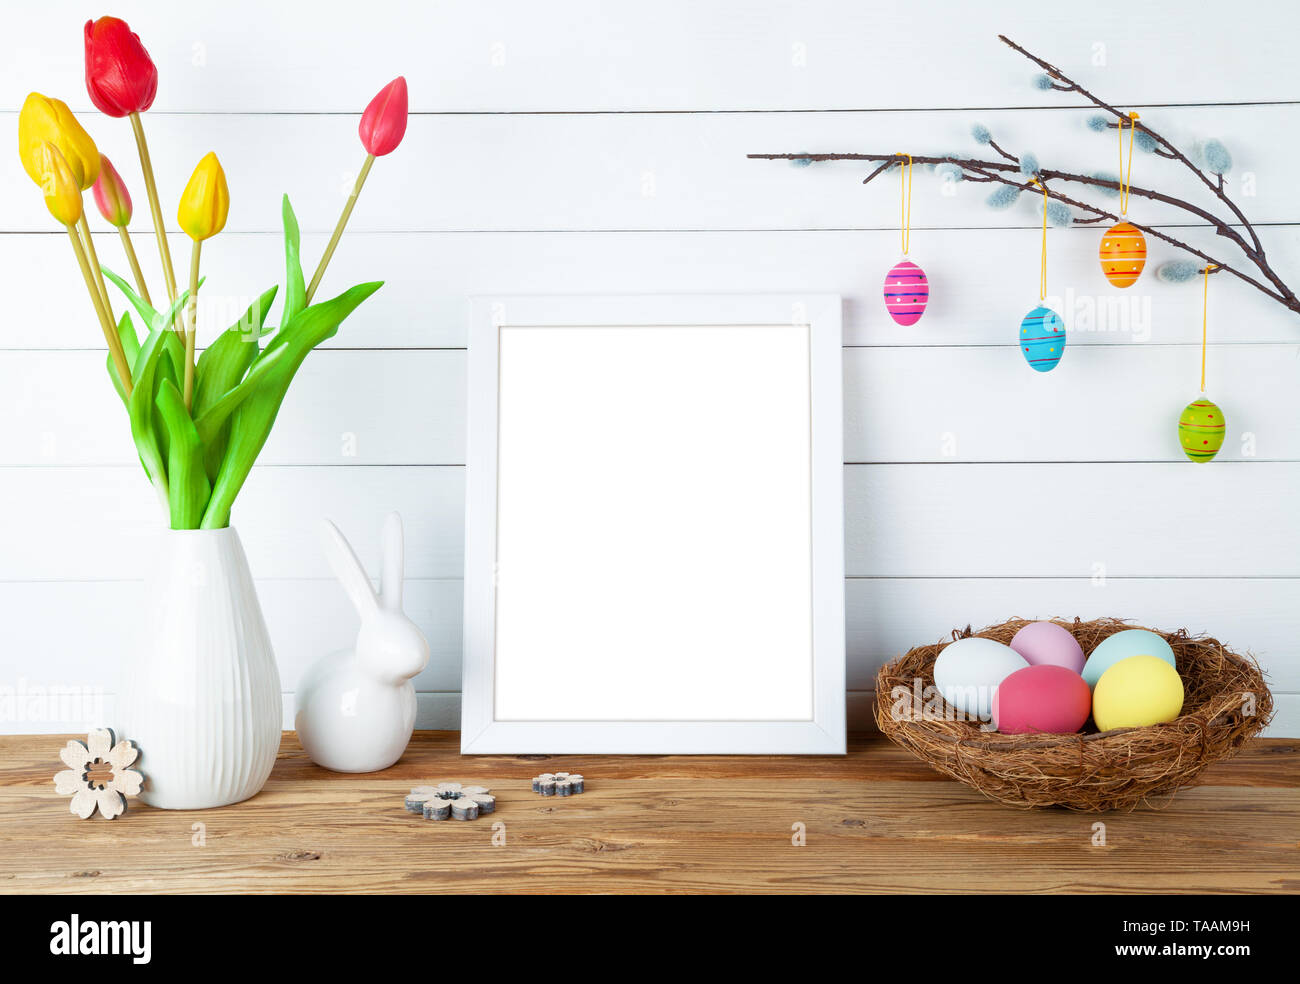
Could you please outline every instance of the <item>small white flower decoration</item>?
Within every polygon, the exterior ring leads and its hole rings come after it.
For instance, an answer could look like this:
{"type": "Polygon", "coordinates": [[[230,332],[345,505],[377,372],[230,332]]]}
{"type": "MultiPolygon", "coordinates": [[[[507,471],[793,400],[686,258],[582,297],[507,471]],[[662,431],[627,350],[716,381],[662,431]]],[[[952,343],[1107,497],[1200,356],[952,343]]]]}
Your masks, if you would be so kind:
{"type": "Polygon", "coordinates": [[[107,728],[89,732],[85,745],[72,739],[58,754],[68,768],[54,775],[56,793],[71,797],[69,811],[86,820],[98,809],[105,818],[114,819],[126,810],[126,797],[140,793],[143,780],[142,774],[129,768],[137,759],[139,751],[130,740],[116,741],[113,732],[107,728]]]}
{"type": "Polygon", "coordinates": [[[495,806],[495,799],[487,788],[473,785],[465,786],[459,783],[446,782],[431,786],[427,785],[414,787],[405,799],[405,807],[409,812],[422,814],[425,819],[445,820],[451,818],[459,820],[474,820],[481,814],[493,813],[495,806]]]}

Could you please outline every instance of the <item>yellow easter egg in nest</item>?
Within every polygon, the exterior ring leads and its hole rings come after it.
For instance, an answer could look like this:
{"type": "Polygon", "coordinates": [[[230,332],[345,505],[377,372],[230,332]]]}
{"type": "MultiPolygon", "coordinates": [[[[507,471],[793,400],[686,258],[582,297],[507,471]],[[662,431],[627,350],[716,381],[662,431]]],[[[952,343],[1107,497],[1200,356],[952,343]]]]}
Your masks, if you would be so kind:
{"type": "Polygon", "coordinates": [[[1127,222],[1119,222],[1105,233],[1099,248],[1099,258],[1103,272],[1109,282],[1116,287],[1127,288],[1137,281],[1145,264],[1147,249],[1144,237],[1139,229],[1127,222]]]}
{"type": "Polygon", "coordinates": [[[1117,662],[1101,675],[1092,693],[1092,715],[1098,730],[1103,732],[1118,728],[1146,727],[1171,721],[1180,715],[1185,697],[1185,689],[1179,674],[1169,663],[1153,655],[1138,654],[1117,662]]]}

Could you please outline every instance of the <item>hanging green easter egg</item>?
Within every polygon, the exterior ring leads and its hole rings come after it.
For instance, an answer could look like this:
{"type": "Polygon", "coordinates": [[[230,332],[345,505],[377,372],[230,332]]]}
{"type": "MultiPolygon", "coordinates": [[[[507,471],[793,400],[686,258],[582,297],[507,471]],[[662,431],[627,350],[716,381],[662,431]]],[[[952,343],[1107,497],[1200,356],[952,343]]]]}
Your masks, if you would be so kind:
{"type": "Polygon", "coordinates": [[[1180,414],[1178,430],[1180,442],[1185,455],[1194,462],[1207,462],[1214,458],[1222,447],[1226,432],[1226,421],[1219,407],[1208,399],[1201,397],[1189,404],[1180,414]]]}

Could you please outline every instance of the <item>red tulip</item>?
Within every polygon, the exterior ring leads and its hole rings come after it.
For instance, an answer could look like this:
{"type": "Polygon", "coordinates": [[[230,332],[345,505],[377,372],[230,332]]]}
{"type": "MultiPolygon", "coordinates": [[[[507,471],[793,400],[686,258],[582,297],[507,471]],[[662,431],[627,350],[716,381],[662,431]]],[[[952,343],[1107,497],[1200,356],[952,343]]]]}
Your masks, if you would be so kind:
{"type": "Polygon", "coordinates": [[[364,112],[359,125],[359,134],[366,151],[375,157],[387,155],[397,148],[403,138],[406,129],[408,112],[408,99],[407,84],[404,77],[399,76],[382,89],[371,101],[364,112]]]}
{"type": "Polygon", "coordinates": [[[157,69],[138,37],[123,20],[106,16],[85,23],[85,74],[86,86],[91,100],[99,110],[110,116],[119,118],[149,109],[155,99],[158,82],[157,69]]]}

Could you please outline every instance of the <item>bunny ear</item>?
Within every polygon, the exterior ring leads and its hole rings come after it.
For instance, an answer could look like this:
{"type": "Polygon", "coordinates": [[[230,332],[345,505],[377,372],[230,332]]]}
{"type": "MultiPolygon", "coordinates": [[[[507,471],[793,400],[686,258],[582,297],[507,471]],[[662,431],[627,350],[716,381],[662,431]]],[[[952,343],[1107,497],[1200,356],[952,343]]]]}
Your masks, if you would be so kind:
{"type": "Polygon", "coordinates": [[[400,515],[396,512],[392,512],[386,517],[382,537],[382,569],[380,603],[386,609],[400,611],[402,607],[402,596],[404,569],[404,557],[403,528],[400,515]]]}
{"type": "Polygon", "coordinates": [[[328,520],[322,520],[320,531],[325,554],[332,569],[360,614],[364,616],[377,609],[377,600],[369,578],[347,540],[334,524],[328,520]]]}

